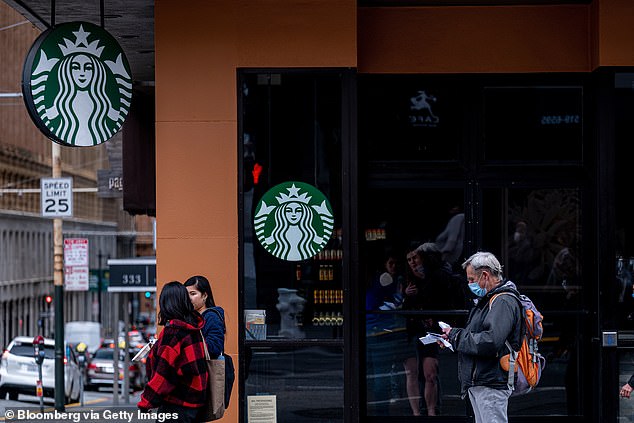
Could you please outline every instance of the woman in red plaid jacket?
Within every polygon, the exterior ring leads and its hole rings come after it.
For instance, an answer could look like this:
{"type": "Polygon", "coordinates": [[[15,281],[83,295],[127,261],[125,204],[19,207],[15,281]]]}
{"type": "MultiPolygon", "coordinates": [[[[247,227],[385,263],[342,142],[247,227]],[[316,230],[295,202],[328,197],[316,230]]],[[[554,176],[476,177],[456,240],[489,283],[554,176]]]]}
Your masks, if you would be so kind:
{"type": "Polygon", "coordinates": [[[204,323],[202,316],[194,310],[186,287],[178,281],[167,283],[162,289],[159,300],[160,310],[158,314],[158,325],[165,325],[149,354],[146,366],[149,380],[137,405],[141,411],[147,412],[151,409],[158,408],[157,413],[164,413],[163,416],[179,422],[199,422],[198,416],[207,400],[208,372],[205,357],[203,339],[201,333],[204,323]],[[169,418],[166,413],[170,413],[169,418]]]}

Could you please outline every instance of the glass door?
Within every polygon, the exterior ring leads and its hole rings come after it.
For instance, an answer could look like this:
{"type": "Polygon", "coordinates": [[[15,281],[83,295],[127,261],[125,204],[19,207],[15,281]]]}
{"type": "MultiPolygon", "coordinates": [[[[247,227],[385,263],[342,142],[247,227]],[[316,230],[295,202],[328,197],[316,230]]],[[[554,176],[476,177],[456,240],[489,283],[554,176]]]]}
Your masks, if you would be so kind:
{"type": "Polygon", "coordinates": [[[345,220],[342,174],[342,134],[343,80],[342,71],[242,70],[239,75],[241,117],[240,121],[241,185],[239,200],[243,214],[240,220],[241,305],[243,332],[241,336],[241,421],[252,421],[274,412],[279,421],[306,422],[344,422],[344,330],[348,316],[344,315],[346,278],[343,265],[345,239],[342,224],[345,220]]]}
{"type": "Polygon", "coordinates": [[[421,414],[429,421],[439,418],[469,422],[471,411],[462,398],[457,378],[458,356],[451,351],[424,344],[418,339],[439,330],[439,320],[455,325],[464,324],[473,300],[460,265],[469,255],[482,249],[493,253],[502,261],[505,277],[515,282],[521,292],[529,296],[544,315],[544,337],[539,348],[549,361],[536,391],[510,400],[508,413],[512,421],[583,421],[592,411],[586,399],[592,392],[592,375],[585,370],[592,361],[591,306],[596,286],[583,265],[591,253],[585,230],[590,221],[589,183],[583,155],[586,129],[584,118],[584,81],[578,76],[535,77],[479,76],[368,75],[359,77],[359,169],[360,260],[359,297],[366,310],[359,325],[362,336],[361,414],[370,421],[385,421],[386,415],[405,421],[421,414]]]}
{"type": "Polygon", "coordinates": [[[611,310],[611,329],[618,330],[618,351],[615,361],[615,366],[618,370],[617,378],[611,386],[614,393],[616,414],[619,422],[627,423],[634,422],[634,400],[620,395],[616,401],[616,390],[632,383],[631,379],[634,374],[634,227],[631,217],[631,206],[628,201],[632,185],[631,166],[631,158],[634,151],[632,140],[634,133],[634,73],[630,71],[615,73],[609,82],[613,83],[614,91],[611,103],[614,111],[614,143],[616,163],[614,167],[615,179],[614,219],[615,223],[615,256],[613,260],[616,283],[609,292],[607,309],[611,310]]]}
{"type": "Polygon", "coordinates": [[[528,395],[510,398],[509,406],[509,416],[581,416],[583,411],[584,381],[580,380],[582,362],[588,362],[591,345],[588,328],[591,327],[588,314],[584,306],[589,290],[584,275],[584,252],[582,238],[582,191],[574,187],[523,187],[503,186],[499,187],[483,187],[481,214],[482,249],[490,251],[497,255],[503,264],[504,276],[516,284],[520,292],[530,297],[544,316],[544,336],[539,345],[539,350],[547,359],[547,365],[537,389],[528,395]]]}
{"type": "Polygon", "coordinates": [[[457,371],[456,355],[435,345],[424,345],[418,340],[428,332],[441,332],[436,322],[444,321],[453,326],[463,325],[467,306],[466,284],[459,268],[463,256],[464,234],[464,190],[460,188],[405,187],[386,185],[373,186],[369,190],[363,221],[364,229],[361,248],[363,274],[360,280],[365,296],[365,351],[366,367],[364,384],[367,394],[365,410],[369,416],[464,415],[465,410],[456,377],[457,371]]]}

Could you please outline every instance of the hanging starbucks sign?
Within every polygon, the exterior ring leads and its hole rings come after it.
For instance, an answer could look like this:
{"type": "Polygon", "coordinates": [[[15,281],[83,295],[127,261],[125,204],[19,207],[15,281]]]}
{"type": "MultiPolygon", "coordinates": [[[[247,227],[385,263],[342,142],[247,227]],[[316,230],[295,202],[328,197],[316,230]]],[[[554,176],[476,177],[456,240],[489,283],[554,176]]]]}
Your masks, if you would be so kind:
{"type": "Polygon", "coordinates": [[[28,53],[23,69],[22,84],[23,97],[29,113],[38,128],[50,139],[65,146],[93,146],[109,140],[120,130],[129,112],[132,96],[132,78],[128,62],[121,47],[110,34],[98,26],[87,22],[71,22],[58,25],[44,32],[38,37],[28,53]]]}
{"type": "Polygon", "coordinates": [[[294,181],[289,181],[275,186],[266,192],[258,203],[254,217],[254,226],[258,240],[265,249],[274,256],[286,261],[300,261],[312,257],[321,251],[326,245],[333,231],[334,221],[331,205],[323,193],[311,185],[294,181]]]}

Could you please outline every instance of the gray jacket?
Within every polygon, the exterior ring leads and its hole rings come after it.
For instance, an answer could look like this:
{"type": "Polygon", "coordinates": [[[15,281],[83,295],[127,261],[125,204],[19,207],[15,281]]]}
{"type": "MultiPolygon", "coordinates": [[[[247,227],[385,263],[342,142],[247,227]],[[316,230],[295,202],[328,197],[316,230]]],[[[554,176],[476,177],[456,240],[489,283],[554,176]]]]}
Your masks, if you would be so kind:
{"type": "Polygon", "coordinates": [[[471,311],[465,328],[453,328],[449,334],[449,341],[459,355],[458,368],[458,374],[461,384],[462,396],[466,395],[467,389],[472,386],[485,386],[496,389],[507,389],[508,374],[500,367],[499,358],[509,353],[508,349],[505,344],[506,339],[516,351],[520,349],[523,313],[521,306],[517,298],[512,295],[499,295],[489,308],[489,301],[494,295],[501,292],[513,292],[518,295],[516,287],[511,281],[499,285],[485,295],[471,311]]]}

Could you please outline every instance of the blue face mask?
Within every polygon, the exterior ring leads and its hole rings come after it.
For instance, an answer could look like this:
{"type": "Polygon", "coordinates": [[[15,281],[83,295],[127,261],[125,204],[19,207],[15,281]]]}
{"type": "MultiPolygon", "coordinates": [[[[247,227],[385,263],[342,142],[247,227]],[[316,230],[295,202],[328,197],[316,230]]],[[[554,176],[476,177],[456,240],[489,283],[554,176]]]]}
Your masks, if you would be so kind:
{"type": "Polygon", "coordinates": [[[468,283],[468,286],[471,291],[478,297],[485,297],[487,290],[479,286],[478,282],[470,282],[472,283],[468,283]]]}

